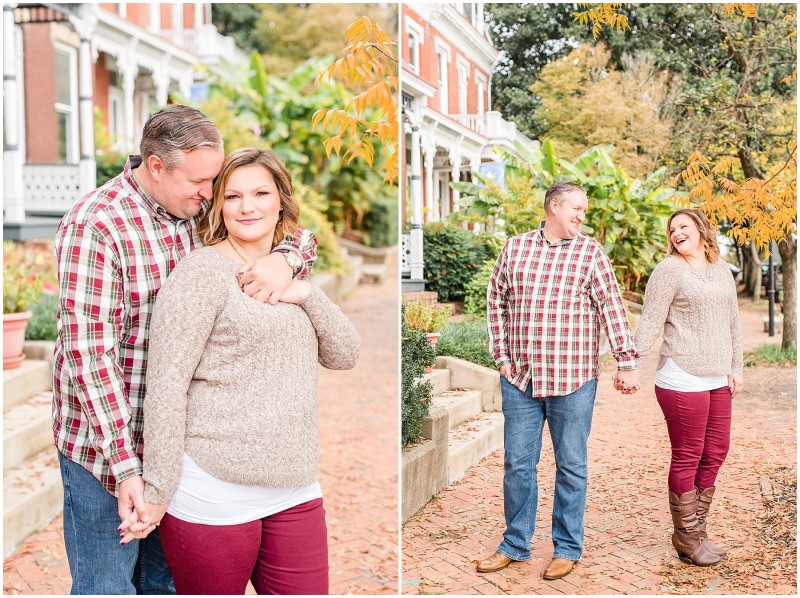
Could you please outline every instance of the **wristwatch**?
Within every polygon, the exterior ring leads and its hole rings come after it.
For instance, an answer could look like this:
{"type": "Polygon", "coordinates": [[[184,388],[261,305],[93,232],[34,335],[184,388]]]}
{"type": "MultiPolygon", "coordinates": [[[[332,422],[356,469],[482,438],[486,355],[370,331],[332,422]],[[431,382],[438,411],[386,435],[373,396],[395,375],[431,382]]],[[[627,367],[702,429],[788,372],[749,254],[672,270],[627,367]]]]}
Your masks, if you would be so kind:
{"type": "Polygon", "coordinates": [[[295,252],[291,251],[282,252],[285,258],[287,263],[292,269],[293,273],[293,277],[296,277],[304,265],[304,261],[300,255],[295,252]]]}

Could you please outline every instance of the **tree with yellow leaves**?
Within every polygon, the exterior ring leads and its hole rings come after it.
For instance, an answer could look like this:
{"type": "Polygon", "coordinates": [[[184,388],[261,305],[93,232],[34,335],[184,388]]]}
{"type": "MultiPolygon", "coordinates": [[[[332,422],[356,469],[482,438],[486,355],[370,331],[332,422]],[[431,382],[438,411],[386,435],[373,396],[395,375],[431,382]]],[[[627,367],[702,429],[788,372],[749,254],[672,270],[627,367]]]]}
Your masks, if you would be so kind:
{"type": "Polygon", "coordinates": [[[385,159],[382,166],[386,182],[395,182],[398,172],[397,142],[398,138],[398,63],[395,53],[395,45],[382,29],[368,17],[362,16],[349,26],[345,35],[346,46],[344,55],[319,74],[317,81],[339,81],[353,91],[354,95],[343,108],[322,109],[316,112],[313,118],[313,127],[320,126],[332,135],[324,142],[328,156],[332,152],[341,155],[343,140],[346,140],[343,159],[349,162],[360,158],[371,166],[375,163],[376,142],[380,147],[385,159]]]}

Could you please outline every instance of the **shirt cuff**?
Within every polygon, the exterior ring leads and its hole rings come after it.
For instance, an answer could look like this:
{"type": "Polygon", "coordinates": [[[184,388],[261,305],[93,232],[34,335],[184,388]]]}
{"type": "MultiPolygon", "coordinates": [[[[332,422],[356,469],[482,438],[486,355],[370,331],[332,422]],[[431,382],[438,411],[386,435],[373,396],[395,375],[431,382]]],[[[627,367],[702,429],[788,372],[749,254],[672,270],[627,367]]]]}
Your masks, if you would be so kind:
{"type": "Polygon", "coordinates": [[[141,476],[143,472],[141,462],[136,455],[124,454],[120,454],[110,460],[110,466],[111,472],[118,486],[122,482],[134,476],[141,476]]]}
{"type": "Polygon", "coordinates": [[[622,357],[617,357],[617,369],[621,371],[636,370],[636,361],[635,357],[631,356],[626,356],[622,357]]]}

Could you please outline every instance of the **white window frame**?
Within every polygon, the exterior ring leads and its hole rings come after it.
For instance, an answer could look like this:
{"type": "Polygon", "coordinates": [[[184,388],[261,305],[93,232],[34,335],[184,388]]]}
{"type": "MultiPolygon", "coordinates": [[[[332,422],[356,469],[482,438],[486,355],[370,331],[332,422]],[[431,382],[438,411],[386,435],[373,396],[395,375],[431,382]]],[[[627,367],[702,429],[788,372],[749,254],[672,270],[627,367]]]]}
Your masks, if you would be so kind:
{"type": "Polygon", "coordinates": [[[424,42],[424,31],[417,23],[406,17],[405,28],[405,32],[408,39],[414,38],[415,44],[412,52],[409,53],[409,59],[407,64],[410,69],[418,75],[420,72],[420,55],[421,57],[420,47],[424,42]]]}
{"type": "Polygon", "coordinates": [[[118,16],[123,19],[127,19],[127,3],[119,3],[118,6],[118,16]]]}
{"type": "Polygon", "coordinates": [[[475,79],[477,94],[476,114],[483,115],[486,111],[486,87],[487,83],[486,78],[477,72],[475,74],[475,79]]]}
{"type": "Polygon", "coordinates": [[[148,6],[148,29],[152,31],[161,31],[161,3],[149,3],[148,6]]]}
{"type": "Polygon", "coordinates": [[[184,30],[184,4],[180,3],[172,3],[172,30],[184,30]]]}
{"type": "Polygon", "coordinates": [[[26,120],[25,89],[25,83],[23,33],[21,25],[15,25],[16,32],[15,37],[16,46],[15,51],[15,55],[17,79],[17,103],[19,120],[18,123],[18,149],[23,160],[26,161],[27,152],[26,147],[26,137],[25,124],[26,120]]]}
{"type": "Polygon", "coordinates": [[[459,55],[457,58],[457,74],[458,96],[458,113],[464,115],[469,114],[468,103],[468,98],[470,66],[469,62],[459,55]]]}
{"type": "Polygon", "coordinates": [[[77,164],[79,160],[79,133],[78,110],[78,52],[75,48],[55,41],[54,46],[55,51],[67,54],[69,63],[70,105],[63,104],[57,101],[53,104],[56,113],[63,113],[67,115],[68,129],[67,127],[65,144],[66,148],[65,164],[77,164]]]}
{"type": "Polygon", "coordinates": [[[439,111],[444,114],[449,114],[449,66],[451,55],[449,46],[442,39],[437,39],[435,48],[436,52],[437,79],[439,95],[439,111]],[[442,60],[444,57],[444,73],[442,73],[442,60]]]}
{"type": "Polygon", "coordinates": [[[109,86],[108,91],[108,131],[111,148],[119,151],[126,147],[125,133],[124,96],[122,89],[114,86],[109,86]],[[116,102],[117,110],[115,114],[113,106],[116,102]]]}

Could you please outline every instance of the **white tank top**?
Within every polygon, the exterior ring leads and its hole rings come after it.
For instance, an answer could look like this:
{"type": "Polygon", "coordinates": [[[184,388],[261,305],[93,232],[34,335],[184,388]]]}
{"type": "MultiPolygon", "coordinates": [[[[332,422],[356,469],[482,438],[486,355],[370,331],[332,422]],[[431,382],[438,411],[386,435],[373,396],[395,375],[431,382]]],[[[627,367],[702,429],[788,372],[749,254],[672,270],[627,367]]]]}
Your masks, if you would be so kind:
{"type": "Polygon", "coordinates": [[[671,358],[667,358],[666,362],[657,372],[655,379],[655,385],[663,388],[677,391],[692,392],[697,392],[721,388],[729,385],[727,376],[695,376],[685,371],[676,364],[671,358]]]}
{"type": "Polygon", "coordinates": [[[308,501],[323,497],[319,483],[297,488],[270,488],[237,484],[217,479],[206,472],[188,455],[184,454],[183,470],[179,485],[166,511],[173,516],[186,522],[210,525],[234,525],[250,522],[288,509],[308,501]]]}

